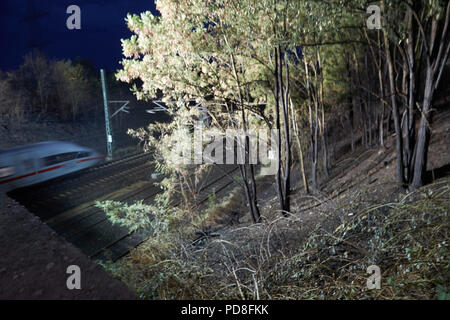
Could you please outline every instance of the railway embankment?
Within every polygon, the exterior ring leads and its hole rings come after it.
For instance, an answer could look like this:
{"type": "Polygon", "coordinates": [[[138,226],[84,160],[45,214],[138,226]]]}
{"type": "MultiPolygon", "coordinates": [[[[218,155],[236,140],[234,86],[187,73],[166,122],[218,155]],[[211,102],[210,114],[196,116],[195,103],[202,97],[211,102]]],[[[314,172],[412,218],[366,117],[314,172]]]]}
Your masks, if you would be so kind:
{"type": "Polygon", "coordinates": [[[137,299],[136,295],[123,283],[113,278],[99,265],[85,255],[77,248],[65,240],[38,218],[17,202],[3,195],[4,197],[0,212],[0,299],[123,299],[137,299]]]}

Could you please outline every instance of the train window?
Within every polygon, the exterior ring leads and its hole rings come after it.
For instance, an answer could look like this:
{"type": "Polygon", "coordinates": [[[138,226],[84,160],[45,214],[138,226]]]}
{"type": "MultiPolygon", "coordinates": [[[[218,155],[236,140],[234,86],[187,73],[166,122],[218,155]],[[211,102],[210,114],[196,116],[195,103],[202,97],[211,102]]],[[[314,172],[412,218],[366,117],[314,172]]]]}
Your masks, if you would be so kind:
{"type": "Polygon", "coordinates": [[[13,175],[15,172],[14,167],[10,166],[6,167],[0,167],[0,179],[5,178],[6,178],[13,175]]]}
{"type": "Polygon", "coordinates": [[[72,160],[76,158],[78,154],[77,152],[72,152],[68,153],[64,153],[50,156],[43,158],[43,162],[44,166],[49,166],[60,163],[72,160]]]}
{"type": "Polygon", "coordinates": [[[88,157],[93,153],[89,152],[79,152],[77,157],[78,159],[80,158],[84,158],[88,157]]]}

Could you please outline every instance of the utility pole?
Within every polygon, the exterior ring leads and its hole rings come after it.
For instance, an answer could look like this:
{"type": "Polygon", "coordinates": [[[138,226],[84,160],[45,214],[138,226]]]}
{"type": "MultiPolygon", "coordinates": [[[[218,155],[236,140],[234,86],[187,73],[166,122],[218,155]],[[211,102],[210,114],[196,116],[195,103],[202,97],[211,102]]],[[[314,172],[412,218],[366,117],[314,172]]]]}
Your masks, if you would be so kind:
{"type": "Polygon", "coordinates": [[[104,69],[100,69],[102,86],[104,104],[105,122],[106,131],[107,145],[107,160],[111,160],[113,156],[113,141],[112,130],[110,122],[109,111],[107,95],[106,86],[105,74],[104,69]]]}

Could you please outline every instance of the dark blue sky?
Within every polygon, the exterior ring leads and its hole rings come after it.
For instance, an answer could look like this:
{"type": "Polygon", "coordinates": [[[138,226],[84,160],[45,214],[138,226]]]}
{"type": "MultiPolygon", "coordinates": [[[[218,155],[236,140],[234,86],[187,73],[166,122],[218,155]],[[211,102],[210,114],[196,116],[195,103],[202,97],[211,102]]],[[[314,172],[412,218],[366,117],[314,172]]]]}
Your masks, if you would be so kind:
{"type": "Polygon", "coordinates": [[[130,38],[131,32],[127,29],[124,19],[128,13],[139,13],[149,10],[157,14],[153,0],[52,0],[0,0],[0,37],[1,49],[0,70],[5,71],[15,69],[22,63],[24,55],[30,51],[30,44],[38,42],[45,44],[40,48],[49,58],[64,59],[74,59],[78,57],[92,60],[98,68],[104,68],[111,70],[119,68],[119,62],[122,58],[120,38],[130,38]],[[66,20],[70,15],[65,12],[69,5],[78,5],[81,10],[81,30],[69,30],[66,26],[66,20]],[[34,6],[34,19],[27,19],[31,12],[34,6]]]}

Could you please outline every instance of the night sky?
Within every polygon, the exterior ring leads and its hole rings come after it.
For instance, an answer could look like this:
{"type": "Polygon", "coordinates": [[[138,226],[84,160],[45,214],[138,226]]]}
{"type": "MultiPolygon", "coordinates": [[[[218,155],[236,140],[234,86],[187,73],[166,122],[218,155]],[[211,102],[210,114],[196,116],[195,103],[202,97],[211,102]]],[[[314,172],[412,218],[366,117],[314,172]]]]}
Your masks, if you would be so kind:
{"type": "Polygon", "coordinates": [[[148,10],[157,15],[154,0],[85,0],[81,1],[71,0],[0,0],[0,28],[1,48],[0,70],[5,71],[16,69],[22,63],[24,55],[28,53],[34,45],[39,44],[39,49],[45,53],[47,57],[58,59],[69,59],[73,60],[78,57],[92,60],[97,68],[104,68],[111,71],[120,67],[119,62],[122,58],[120,38],[130,38],[131,33],[127,28],[124,19],[128,13],[140,13],[148,10]],[[66,13],[66,8],[71,5],[78,5],[81,10],[81,30],[69,30],[66,26],[66,20],[71,15],[66,13]]]}

